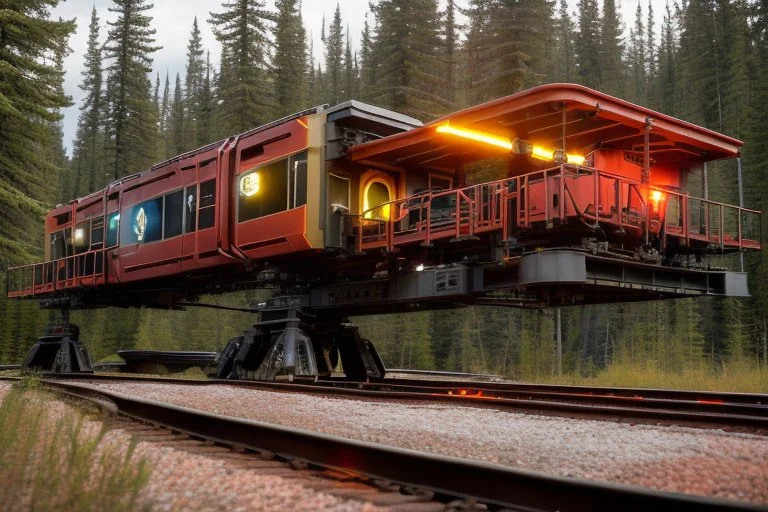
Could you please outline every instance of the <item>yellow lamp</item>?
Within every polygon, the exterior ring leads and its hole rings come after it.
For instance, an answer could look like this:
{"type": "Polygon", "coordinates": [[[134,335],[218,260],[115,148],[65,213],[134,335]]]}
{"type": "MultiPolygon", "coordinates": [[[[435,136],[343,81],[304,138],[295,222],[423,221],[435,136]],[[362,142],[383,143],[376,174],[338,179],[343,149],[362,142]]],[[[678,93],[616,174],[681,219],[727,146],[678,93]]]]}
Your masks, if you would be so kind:
{"type": "Polygon", "coordinates": [[[437,126],[436,131],[438,133],[444,133],[479,142],[498,147],[512,151],[513,145],[509,138],[502,137],[484,132],[454,127],[446,123],[437,126]]]}
{"type": "Polygon", "coordinates": [[[240,192],[243,196],[248,197],[252,196],[259,192],[260,186],[260,178],[258,173],[254,172],[243,176],[240,181],[240,192]]]}

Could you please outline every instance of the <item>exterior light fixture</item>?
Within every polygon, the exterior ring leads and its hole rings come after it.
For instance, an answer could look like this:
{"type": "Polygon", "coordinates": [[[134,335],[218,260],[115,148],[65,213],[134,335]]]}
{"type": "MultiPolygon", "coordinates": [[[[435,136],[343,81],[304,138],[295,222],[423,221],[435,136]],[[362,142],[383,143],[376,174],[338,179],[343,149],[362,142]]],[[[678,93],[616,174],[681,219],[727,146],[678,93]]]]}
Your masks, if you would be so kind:
{"type": "Polygon", "coordinates": [[[415,270],[418,272],[420,272],[424,270],[425,268],[424,264],[422,263],[421,263],[415,267],[415,270]]]}
{"type": "Polygon", "coordinates": [[[448,134],[498,147],[510,151],[513,149],[513,145],[509,138],[502,137],[484,132],[455,127],[451,126],[447,123],[437,126],[436,131],[438,133],[448,134]]]}
{"type": "Polygon", "coordinates": [[[566,154],[566,158],[567,162],[568,163],[581,166],[582,165],[583,165],[585,161],[585,157],[581,155],[570,154],[566,154]]]}
{"type": "Polygon", "coordinates": [[[663,198],[663,193],[660,191],[656,190],[652,190],[650,193],[650,198],[653,202],[657,203],[661,201],[663,198]]]}
{"type": "Polygon", "coordinates": [[[241,178],[239,188],[242,195],[246,197],[250,197],[254,195],[259,192],[260,186],[260,179],[259,174],[254,172],[246,175],[241,178]]]}
{"type": "Polygon", "coordinates": [[[84,232],[83,228],[76,228],[74,234],[74,241],[79,244],[83,242],[84,240],[84,232]]]}
{"type": "Polygon", "coordinates": [[[544,148],[540,146],[535,146],[535,145],[531,147],[531,156],[534,158],[547,161],[554,161],[554,151],[544,148]]]}

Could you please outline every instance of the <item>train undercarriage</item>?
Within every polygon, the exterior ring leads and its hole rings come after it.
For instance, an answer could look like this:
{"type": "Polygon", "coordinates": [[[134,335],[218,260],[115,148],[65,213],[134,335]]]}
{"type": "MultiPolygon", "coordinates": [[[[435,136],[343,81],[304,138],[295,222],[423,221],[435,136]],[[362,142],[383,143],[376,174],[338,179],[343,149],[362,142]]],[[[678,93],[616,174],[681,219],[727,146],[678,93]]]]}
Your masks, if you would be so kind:
{"type": "MultiPolygon", "coordinates": [[[[264,302],[255,302],[243,310],[258,313],[258,321],[228,343],[220,356],[216,376],[220,378],[272,380],[300,376],[326,376],[341,370],[349,379],[362,380],[384,377],[386,370],[373,341],[362,338],[351,319],[360,315],[393,313],[474,305],[533,308],[715,295],[748,296],[745,273],[670,267],[602,253],[593,247],[550,249],[516,254],[503,246],[489,252],[478,250],[479,240],[453,242],[465,246],[465,257],[451,263],[439,263],[440,258],[420,250],[382,256],[338,254],[315,254],[315,265],[307,265],[309,254],[278,267],[262,264],[247,273],[253,278],[245,281],[240,270],[172,279],[151,288],[138,286],[81,289],[49,298],[41,305],[65,311],[111,305],[180,309],[197,306],[196,297],[202,291],[217,293],[256,288],[271,290],[274,297],[264,302]],[[328,272],[316,272],[317,268],[327,268],[328,272]]],[[[24,367],[54,372],[92,372],[87,352],[78,338],[76,328],[66,322],[39,340],[25,361],[24,367]]]]}

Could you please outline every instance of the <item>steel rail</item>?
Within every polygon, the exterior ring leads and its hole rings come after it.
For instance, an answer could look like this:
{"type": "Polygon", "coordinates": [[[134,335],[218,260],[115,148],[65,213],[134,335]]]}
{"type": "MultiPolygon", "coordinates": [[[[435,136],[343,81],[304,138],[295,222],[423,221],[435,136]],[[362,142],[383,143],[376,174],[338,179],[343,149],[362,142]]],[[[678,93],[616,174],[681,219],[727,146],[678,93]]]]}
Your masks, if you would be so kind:
{"type": "MultiPolygon", "coordinates": [[[[445,387],[432,387],[433,381],[414,380],[411,385],[392,385],[387,380],[374,383],[353,382],[341,380],[319,380],[301,379],[291,382],[175,379],[171,378],[99,375],[88,374],[80,375],[73,374],[64,377],[92,380],[150,382],[203,386],[212,385],[221,385],[251,389],[344,396],[369,399],[402,400],[486,407],[522,412],[568,416],[620,419],[642,422],[677,424],[712,427],[739,428],[768,432],[768,406],[758,404],[634,397],[601,394],[542,392],[495,389],[487,390],[483,387],[465,388],[451,388],[458,392],[448,394],[445,387]]],[[[752,395],[761,400],[767,399],[764,395],[752,395]]]]}
{"type": "Polygon", "coordinates": [[[471,498],[490,505],[518,510],[571,511],[619,510],[628,512],[641,511],[754,511],[766,509],[756,505],[711,498],[658,491],[574,478],[555,476],[488,463],[431,454],[349,439],[293,428],[223,416],[106,391],[95,387],[45,379],[43,385],[76,397],[112,402],[120,413],[135,419],[164,426],[170,429],[223,444],[261,451],[267,450],[287,459],[298,458],[317,465],[345,470],[401,484],[425,488],[442,495],[471,498]]]}

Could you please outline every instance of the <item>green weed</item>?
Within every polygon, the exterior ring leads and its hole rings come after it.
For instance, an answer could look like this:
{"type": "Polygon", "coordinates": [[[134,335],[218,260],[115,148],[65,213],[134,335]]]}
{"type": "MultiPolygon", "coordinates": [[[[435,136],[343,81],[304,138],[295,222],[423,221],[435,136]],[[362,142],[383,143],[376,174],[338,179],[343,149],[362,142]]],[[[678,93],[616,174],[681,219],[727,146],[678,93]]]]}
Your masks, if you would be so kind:
{"type": "Polygon", "coordinates": [[[83,413],[68,409],[59,420],[48,418],[55,396],[35,390],[35,386],[19,385],[10,390],[0,405],[0,479],[0,510],[29,511],[98,511],[107,510],[121,512],[147,509],[138,500],[139,494],[149,480],[151,470],[148,460],[135,457],[135,442],[131,442],[125,450],[104,440],[107,428],[103,426],[97,431],[89,427],[83,413]]]}

